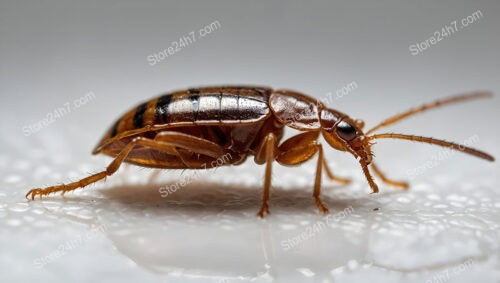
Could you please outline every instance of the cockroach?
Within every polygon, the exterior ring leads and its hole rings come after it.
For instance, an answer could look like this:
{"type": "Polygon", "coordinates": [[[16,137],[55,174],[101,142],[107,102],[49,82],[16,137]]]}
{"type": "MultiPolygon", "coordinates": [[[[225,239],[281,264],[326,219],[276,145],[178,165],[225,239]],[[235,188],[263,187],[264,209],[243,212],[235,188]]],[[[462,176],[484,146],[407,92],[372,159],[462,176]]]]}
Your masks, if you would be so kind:
{"type": "Polygon", "coordinates": [[[57,192],[65,193],[91,184],[115,173],[123,162],[151,168],[178,169],[203,169],[208,164],[219,165],[215,160],[229,152],[231,159],[222,165],[238,165],[245,161],[248,156],[253,155],[255,164],[266,164],[261,206],[258,215],[262,217],[269,213],[268,203],[271,184],[272,163],[276,161],[283,166],[296,166],[318,155],[317,159],[313,197],[320,212],[327,213],[328,209],[320,199],[321,179],[323,169],[330,179],[347,184],[350,180],[333,175],[324,157],[322,144],[318,141],[320,134],[331,148],[352,154],[359,163],[373,194],[379,191],[368,167],[386,184],[406,189],[409,183],[392,180],[385,176],[372,160],[373,155],[371,147],[375,139],[400,139],[436,145],[463,152],[492,162],[495,158],[484,152],[455,143],[428,137],[393,133],[371,134],[377,130],[422,112],[454,103],[493,96],[490,92],[476,92],[447,98],[417,107],[389,118],[363,133],[364,122],[350,117],[308,96],[292,90],[273,90],[267,87],[249,86],[223,86],[195,88],[169,93],[140,104],[126,113],[114,123],[94,149],[93,154],[101,153],[115,158],[103,171],[71,183],[30,190],[25,196],[30,200],[57,192]],[[285,126],[301,132],[281,142],[285,126]]]}

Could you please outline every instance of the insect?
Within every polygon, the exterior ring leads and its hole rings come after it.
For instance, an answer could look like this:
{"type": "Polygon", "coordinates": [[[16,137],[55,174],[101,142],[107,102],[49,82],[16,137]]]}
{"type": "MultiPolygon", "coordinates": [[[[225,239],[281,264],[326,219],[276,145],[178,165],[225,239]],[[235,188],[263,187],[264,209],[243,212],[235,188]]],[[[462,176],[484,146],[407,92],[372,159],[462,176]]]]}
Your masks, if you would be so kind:
{"type": "Polygon", "coordinates": [[[114,158],[105,170],[72,183],[29,190],[25,197],[32,200],[56,192],[65,193],[88,185],[115,173],[123,162],[151,168],[188,169],[201,169],[208,164],[212,167],[219,165],[213,161],[229,153],[231,158],[222,165],[239,165],[252,155],[256,164],[265,164],[265,175],[261,205],[258,215],[262,217],[269,213],[268,199],[270,195],[272,164],[275,161],[284,166],[296,166],[318,155],[317,159],[313,197],[318,209],[325,214],[329,211],[320,198],[321,180],[323,170],[330,179],[347,184],[350,180],[333,175],[324,157],[322,144],[318,140],[321,134],[331,148],[351,153],[359,163],[373,193],[380,191],[368,167],[386,184],[407,189],[409,184],[387,178],[372,160],[371,146],[376,139],[400,139],[432,144],[460,151],[490,161],[495,161],[492,156],[484,152],[455,143],[428,137],[393,133],[371,134],[377,130],[419,113],[453,103],[492,96],[490,92],[478,92],[447,98],[417,107],[389,118],[363,133],[364,121],[353,119],[341,112],[327,107],[322,103],[303,94],[290,90],[273,90],[267,87],[247,86],[222,86],[187,89],[163,95],[143,103],[127,112],[114,123],[94,149],[93,154],[101,153],[114,158]],[[282,141],[285,127],[299,130],[299,134],[282,141]]]}

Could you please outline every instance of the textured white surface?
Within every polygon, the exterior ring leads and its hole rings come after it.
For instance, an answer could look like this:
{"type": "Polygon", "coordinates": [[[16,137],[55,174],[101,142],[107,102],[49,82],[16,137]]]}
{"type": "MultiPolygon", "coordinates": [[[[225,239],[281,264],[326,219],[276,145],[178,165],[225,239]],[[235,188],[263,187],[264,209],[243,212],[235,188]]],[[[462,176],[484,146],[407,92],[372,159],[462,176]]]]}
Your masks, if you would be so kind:
{"type": "MultiPolygon", "coordinates": [[[[221,168],[189,184],[166,198],[162,198],[158,189],[185,177],[188,172],[170,171],[150,180],[151,170],[142,170],[132,166],[125,167],[105,182],[68,194],[63,199],[58,195],[39,201],[27,202],[23,195],[29,186],[54,183],[80,177],[105,166],[105,158],[82,157],[83,164],[62,157],[73,147],[68,143],[54,151],[16,150],[14,144],[5,143],[12,151],[1,156],[0,163],[3,180],[0,189],[0,241],[1,245],[0,270],[1,282],[28,281],[35,278],[40,281],[81,281],[103,278],[110,282],[143,280],[148,281],[174,280],[198,282],[251,282],[366,282],[367,278],[389,282],[425,282],[437,276],[450,276],[448,282],[469,282],[480,277],[482,282],[499,282],[500,194],[492,184],[499,184],[498,176],[489,175],[478,179],[458,180],[452,176],[419,180],[407,193],[383,186],[380,194],[368,194],[367,186],[354,162],[341,167],[335,163],[331,164],[338,174],[354,176],[353,184],[345,187],[330,184],[324,179],[323,196],[337,222],[318,214],[311,198],[313,162],[299,168],[275,168],[270,216],[263,221],[254,216],[259,206],[263,167],[256,167],[250,162],[239,167],[221,168]],[[472,260],[472,265],[455,275],[454,268],[472,260]],[[46,258],[58,250],[66,253],[50,260],[46,258]],[[295,237],[293,248],[283,243],[295,237]],[[304,231],[307,239],[297,240],[304,231]],[[42,266],[36,259],[50,262],[42,266]]],[[[66,142],[79,137],[75,133],[58,137],[66,142]]],[[[47,136],[41,133],[30,140],[39,144],[47,136]]],[[[455,159],[468,158],[461,155],[455,159]]]]}
{"type": "Polygon", "coordinates": [[[111,159],[100,156],[92,157],[89,152],[113,120],[131,106],[163,92],[202,85],[251,84],[294,89],[322,100],[353,81],[358,88],[329,102],[328,106],[365,121],[368,127],[395,113],[444,96],[475,90],[491,90],[497,97],[447,108],[410,119],[386,131],[425,135],[461,142],[477,135],[473,146],[500,157],[500,75],[499,71],[500,53],[500,1],[483,0],[401,1],[220,1],[66,1],[0,1],[0,282],[273,282],[487,282],[500,282],[500,162],[490,163],[458,153],[429,168],[424,165],[442,152],[439,148],[401,141],[381,141],[375,147],[376,160],[384,172],[395,179],[408,179],[407,171],[424,166],[423,172],[411,181],[412,188],[407,193],[380,184],[380,194],[372,195],[353,157],[325,147],[325,154],[336,175],[354,178],[350,186],[340,186],[323,179],[323,197],[333,216],[345,211],[350,212],[327,228],[311,199],[314,161],[295,169],[275,166],[270,216],[263,220],[257,219],[264,168],[251,163],[219,170],[195,181],[165,199],[160,196],[159,188],[179,181],[189,172],[165,171],[155,180],[149,181],[152,171],[129,166],[106,180],[86,189],[33,202],[23,199],[27,189],[79,179],[104,168],[111,159]],[[217,20],[222,27],[152,67],[146,56],[165,50],[176,40],[217,20]],[[409,46],[426,40],[436,31],[479,10],[485,16],[415,56],[410,53],[409,46]],[[96,98],[28,137],[22,129],[91,91],[96,98]],[[315,228],[313,237],[298,241],[302,232],[315,228]],[[287,251],[282,244],[290,239],[301,243],[287,251]],[[36,262],[53,256],[55,260],[42,266],[36,262]],[[55,257],[62,244],[65,254],[55,257]]]}

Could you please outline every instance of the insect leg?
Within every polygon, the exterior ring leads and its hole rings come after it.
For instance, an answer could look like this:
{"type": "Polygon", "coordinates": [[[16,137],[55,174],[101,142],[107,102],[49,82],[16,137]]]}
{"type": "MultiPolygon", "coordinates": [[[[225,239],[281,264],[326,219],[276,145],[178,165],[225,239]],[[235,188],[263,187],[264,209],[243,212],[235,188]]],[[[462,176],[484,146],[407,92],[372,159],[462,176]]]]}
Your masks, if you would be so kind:
{"type": "Polygon", "coordinates": [[[404,182],[392,180],[385,176],[385,175],[378,167],[373,161],[371,164],[371,165],[374,171],[375,175],[377,175],[381,180],[387,184],[402,188],[402,189],[406,189],[405,190],[409,188],[409,184],[406,182],[404,182]]]}
{"type": "MultiPolygon", "coordinates": [[[[163,143],[167,143],[173,147],[176,152],[176,154],[188,168],[200,168],[200,159],[196,157],[193,157],[193,154],[199,154],[204,155],[209,158],[211,158],[210,161],[214,161],[222,157],[227,153],[223,147],[211,141],[188,134],[177,132],[165,131],[157,134],[154,140],[163,143]]],[[[231,156],[231,160],[236,160],[238,159],[231,156]]]]}
{"type": "Polygon", "coordinates": [[[275,153],[277,150],[277,138],[274,133],[269,133],[264,139],[259,146],[255,158],[256,163],[259,164],[266,163],[265,179],[264,184],[261,207],[257,215],[262,218],[266,215],[270,213],[269,210],[268,204],[270,192],[271,181],[272,167],[272,163],[275,157],[275,153]]]}
{"type": "MultiPolygon", "coordinates": [[[[291,166],[300,164],[310,159],[318,152],[318,158],[316,170],[314,189],[313,196],[318,209],[323,213],[327,213],[328,209],[323,203],[320,198],[322,169],[324,163],[326,163],[324,159],[322,145],[317,142],[319,132],[306,132],[292,137],[285,141],[279,146],[276,160],[281,164],[291,166]]],[[[328,170],[326,166],[324,170],[328,170]]],[[[327,172],[331,175],[331,171],[327,172]]]]}
{"type": "Polygon", "coordinates": [[[197,153],[209,156],[217,159],[226,153],[223,147],[211,141],[191,135],[178,132],[166,131],[157,134],[154,141],[159,141],[170,144],[172,146],[179,148],[187,149],[197,153]]]}
{"type": "Polygon", "coordinates": [[[323,158],[323,166],[328,177],[332,180],[334,180],[338,182],[343,184],[347,184],[351,183],[351,179],[347,178],[338,177],[334,175],[333,174],[326,161],[327,160],[323,158]]]}
{"type": "Polygon", "coordinates": [[[55,192],[60,192],[64,193],[81,187],[84,187],[90,184],[98,181],[114,173],[118,169],[120,165],[133,148],[137,143],[135,139],[125,147],[115,158],[107,167],[106,170],[92,175],[75,182],[55,186],[51,186],[43,189],[37,188],[31,190],[26,194],[26,198],[34,200],[37,195],[41,197],[55,192]]]}
{"type": "Polygon", "coordinates": [[[111,163],[107,166],[106,170],[92,175],[72,183],[48,187],[43,189],[39,188],[32,189],[26,194],[26,198],[34,200],[37,195],[41,197],[49,194],[57,192],[65,193],[69,191],[84,187],[100,180],[115,173],[120,166],[130,153],[134,147],[139,145],[151,148],[175,155],[176,153],[175,149],[169,144],[158,142],[141,137],[137,137],[124,147],[111,163]]]}
{"type": "Polygon", "coordinates": [[[323,152],[322,145],[318,144],[317,146],[318,150],[318,158],[316,172],[314,189],[313,196],[315,200],[315,202],[319,210],[323,213],[328,213],[328,209],[323,203],[320,198],[321,182],[321,178],[323,159],[323,152]]]}

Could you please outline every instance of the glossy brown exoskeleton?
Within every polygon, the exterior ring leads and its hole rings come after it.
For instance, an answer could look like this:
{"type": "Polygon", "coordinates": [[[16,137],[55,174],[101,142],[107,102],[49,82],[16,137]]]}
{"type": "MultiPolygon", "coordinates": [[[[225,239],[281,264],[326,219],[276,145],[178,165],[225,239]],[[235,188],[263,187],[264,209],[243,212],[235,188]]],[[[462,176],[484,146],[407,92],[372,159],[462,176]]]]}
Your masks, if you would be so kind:
{"type": "Polygon", "coordinates": [[[63,193],[88,185],[114,173],[123,161],[144,167],[182,169],[199,169],[206,168],[206,163],[212,166],[241,164],[249,155],[254,156],[254,161],[258,164],[266,164],[265,177],[261,207],[258,215],[262,217],[269,212],[268,208],[272,163],[276,161],[285,167],[298,165],[318,155],[313,196],[317,206],[323,213],[328,211],[320,199],[321,176],[323,168],[329,178],[345,183],[349,180],[333,176],[324,158],[322,145],[317,141],[321,134],[328,144],[337,150],[350,152],[358,161],[373,192],[378,192],[378,187],[370,174],[369,167],[386,183],[407,189],[407,183],[394,181],[387,179],[372,161],[371,141],[384,138],[402,139],[433,144],[464,152],[494,162],[493,157],[483,152],[454,143],[427,137],[389,133],[369,135],[373,131],[429,109],[461,101],[491,96],[488,92],[479,92],[449,98],[420,106],[390,118],[365,133],[362,131],[364,124],[361,120],[356,120],[305,95],[289,90],[274,90],[264,87],[232,86],[194,88],[164,95],[143,103],[126,113],[116,121],[95,148],[93,154],[102,153],[115,158],[105,170],[72,183],[39,189],[31,189],[25,197],[33,199],[55,192],[63,193]],[[302,132],[281,142],[285,126],[302,132]],[[223,156],[230,156],[221,162],[218,160],[223,156]]]}

